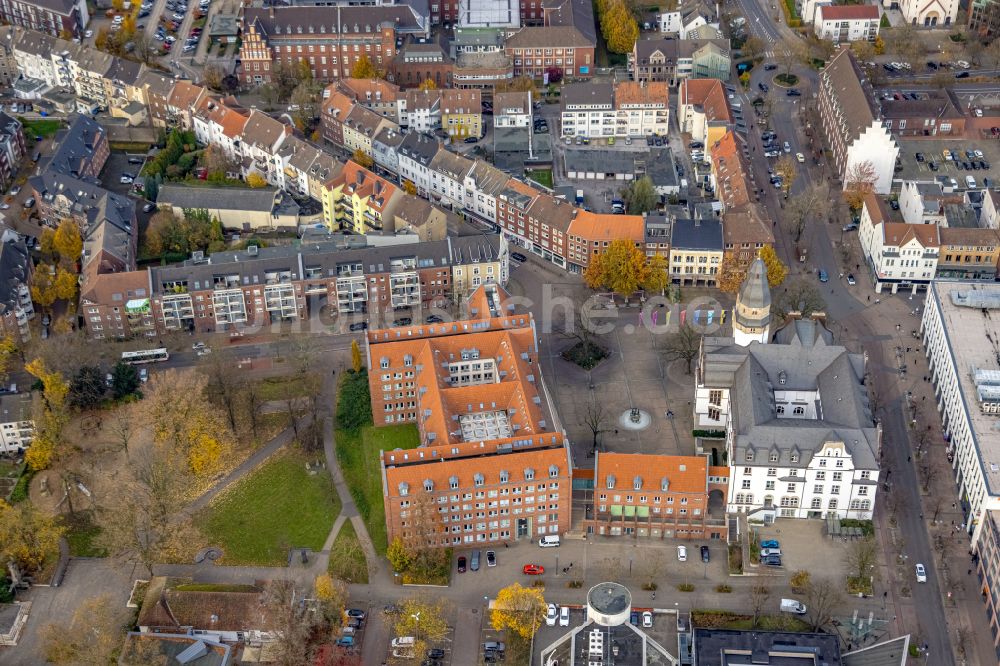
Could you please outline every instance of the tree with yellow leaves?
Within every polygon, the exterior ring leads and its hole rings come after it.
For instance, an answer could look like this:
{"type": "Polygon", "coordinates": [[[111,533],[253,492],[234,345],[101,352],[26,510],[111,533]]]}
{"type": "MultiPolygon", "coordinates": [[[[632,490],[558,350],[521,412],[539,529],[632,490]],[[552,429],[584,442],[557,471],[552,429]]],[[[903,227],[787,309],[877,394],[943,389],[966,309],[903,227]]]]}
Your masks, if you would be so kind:
{"type": "Polygon", "coordinates": [[[58,268],[53,286],[56,297],[61,300],[71,301],[75,299],[79,282],[77,275],[62,268],[58,268]]]}
{"type": "Polygon", "coordinates": [[[60,262],[68,267],[75,266],[82,254],[83,244],[78,224],[72,219],[63,219],[52,235],[52,250],[58,255],[60,262]]]}
{"type": "Polygon", "coordinates": [[[633,241],[626,239],[618,239],[613,241],[603,253],[591,257],[589,265],[583,275],[587,284],[591,289],[606,288],[626,298],[633,294],[647,279],[649,271],[644,254],[635,245],[633,241]]]}
{"type": "Polygon", "coordinates": [[[0,379],[5,379],[8,374],[11,359],[17,351],[17,342],[11,333],[0,338],[0,379]]]}
{"type": "Polygon", "coordinates": [[[716,282],[719,289],[724,293],[735,294],[739,291],[742,283],[745,278],[748,267],[747,262],[739,260],[738,256],[734,253],[725,253],[716,276],[716,282]]]}
{"type": "Polygon", "coordinates": [[[668,271],[668,260],[660,254],[649,258],[647,262],[647,274],[642,283],[642,287],[646,290],[647,295],[663,294],[670,282],[668,271]]]}
{"type": "Polygon", "coordinates": [[[321,602],[323,614],[331,623],[335,623],[343,617],[344,607],[348,597],[347,588],[343,581],[333,577],[328,573],[322,573],[314,581],[314,590],[315,598],[321,602]]]}
{"type": "Polygon", "coordinates": [[[363,55],[352,65],[351,74],[351,78],[368,79],[373,79],[382,78],[381,74],[367,55],[363,55]]]}
{"type": "Polygon", "coordinates": [[[614,53],[626,54],[631,52],[639,35],[639,29],[637,21],[624,0],[612,0],[602,3],[606,8],[600,19],[601,29],[606,41],[608,50],[614,53]]]}
{"type": "Polygon", "coordinates": [[[351,349],[352,363],[352,367],[355,373],[359,373],[362,368],[362,355],[357,340],[352,340],[351,349]]]}
{"type": "Polygon", "coordinates": [[[4,562],[15,561],[24,573],[37,572],[45,563],[58,557],[58,542],[64,531],[54,518],[43,514],[29,502],[23,502],[12,506],[0,499],[0,557],[4,562]]]}
{"type": "Polygon", "coordinates": [[[224,414],[213,406],[207,398],[207,377],[194,371],[169,370],[158,375],[157,381],[146,396],[148,422],[153,429],[154,441],[157,446],[168,448],[183,455],[191,472],[197,476],[206,477],[218,471],[222,461],[232,447],[232,434],[224,414]]]}
{"type": "Polygon", "coordinates": [[[27,451],[25,458],[30,467],[35,471],[47,468],[51,463],[61,442],[62,433],[69,418],[67,403],[69,384],[59,371],[49,371],[43,359],[39,356],[25,365],[25,370],[42,382],[43,386],[42,398],[36,399],[33,409],[35,428],[32,444],[27,451]]]}
{"type": "Polygon", "coordinates": [[[417,195],[417,189],[416,185],[412,181],[408,179],[403,179],[402,185],[404,192],[411,195],[417,195]]]}
{"type": "Polygon", "coordinates": [[[268,183],[263,176],[256,172],[251,172],[246,178],[246,183],[249,187],[257,189],[266,187],[268,183]]]}
{"type": "Polygon", "coordinates": [[[56,279],[56,271],[52,266],[43,262],[37,265],[32,275],[30,290],[33,301],[44,308],[48,308],[57,300],[56,279]]]}
{"type": "Polygon", "coordinates": [[[395,616],[395,624],[394,628],[396,636],[413,636],[420,641],[438,641],[445,637],[448,632],[447,618],[450,614],[450,609],[446,600],[440,597],[434,597],[427,595],[420,595],[405,599],[400,605],[400,612],[395,616]]]}
{"type": "Polygon", "coordinates": [[[430,78],[426,78],[417,88],[422,91],[427,91],[436,90],[437,86],[434,80],[430,78]]]}
{"type": "Polygon", "coordinates": [[[783,283],[788,274],[788,268],[783,263],[777,255],[773,247],[769,245],[766,245],[759,251],[758,256],[764,261],[767,271],[767,275],[769,287],[773,289],[783,283]]]}
{"type": "Polygon", "coordinates": [[[524,587],[518,583],[513,583],[498,592],[491,611],[491,624],[496,631],[512,631],[525,639],[530,639],[538,630],[545,618],[547,609],[542,590],[538,588],[524,587]]]}
{"type": "Polygon", "coordinates": [[[374,161],[372,157],[359,148],[352,153],[352,159],[356,164],[370,170],[374,165],[374,161]]]}

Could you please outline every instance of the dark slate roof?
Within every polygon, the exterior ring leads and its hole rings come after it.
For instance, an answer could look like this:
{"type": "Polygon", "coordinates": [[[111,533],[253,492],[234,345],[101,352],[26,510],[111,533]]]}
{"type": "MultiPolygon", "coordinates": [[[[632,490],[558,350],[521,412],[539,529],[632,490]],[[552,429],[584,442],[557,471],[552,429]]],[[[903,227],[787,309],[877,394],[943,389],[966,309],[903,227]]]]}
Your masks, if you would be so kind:
{"type": "Polygon", "coordinates": [[[676,219],[673,226],[670,244],[671,248],[687,250],[723,251],[724,247],[723,238],[723,229],[721,220],[706,220],[676,219]]]}
{"type": "Polygon", "coordinates": [[[547,25],[556,26],[574,26],[592,44],[597,44],[597,31],[594,14],[593,3],[589,0],[545,0],[544,5],[547,18],[547,25]]]}
{"type": "Polygon", "coordinates": [[[415,132],[409,132],[399,146],[398,151],[401,156],[405,156],[426,166],[428,166],[433,158],[441,148],[436,137],[428,134],[415,132]]]}
{"type": "Polygon", "coordinates": [[[271,212],[282,195],[274,188],[269,187],[259,188],[226,187],[196,187],[174,184],[164,184],[159,187],[157,201],[159,205],[172,205],[182,209],[210,209],[260,211],[271,212]]]}
{"type": "Polygon", "coordinates": [[[417,9],[404,5],[384,5],[380,6],[297,6],[249,7],[244,10],[244,25],[254,24],[270,38],[288,37],[309,39],[310,35],[317,36],[328,36],[340,33],[356,33],[375,32],[382,27],[394,27],[397,32],[424,32],[417,9]]]}
{"type": "Polygon", "coordinates": [[[783,666],[791,663],[783,653],[802,653],[805,662],[817,666],[838,666],[842,664],[838,636],[833,634],[753,631],[695,628],[693,635],[692,649],[697,666],[728,666],[734,663],[750,663],[762,666],[783,666]],[[750,652],[748,656],[741,656],[737,661],[730,661],[729,649],[750,652]]]}
{"type": "Polygon", "coordinates": [[[99,137],[103,135],[104,131],[97,122],[90,118],[84,116],[76,115],[71,122],[69,128],[59,131],[55,138],[55,151],[45,167],[46,170],[72,176],[79,176],[84,167],[93,157],[99,137]]]}
{"type": "Polygon", "coordinates": [[[23,241],[15,240],[0,244],[0,313],[6,313],[17,309],[19,298],[18,290],[21,285],[28,285],[31,262],[31,257],[23,241]]]}
{"type": "Polygon", "coordinates": [[[748,270],[747,276],[741,287],[739,295],[740,302],[742,306],[761,310],[770,308],[771,300],[767,276],[767,267],[762,259],[756,258],[748,270]]]}

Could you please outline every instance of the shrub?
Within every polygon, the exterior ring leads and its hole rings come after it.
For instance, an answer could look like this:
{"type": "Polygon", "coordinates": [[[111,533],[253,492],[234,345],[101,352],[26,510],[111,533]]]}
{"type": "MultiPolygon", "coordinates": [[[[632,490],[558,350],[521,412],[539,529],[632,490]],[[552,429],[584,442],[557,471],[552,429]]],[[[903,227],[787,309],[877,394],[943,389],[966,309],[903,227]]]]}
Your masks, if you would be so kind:
{"type": "Polygon", "coordinates": [[[30,466],[25,466],[22,474],[18,479],[9,497],[9,503],[14,504],[28,500],[29,486],[35,472],[30,466]]]}
{"type": "Polygon", "coordinates": [[[532,586],[536,588],[544,588],[546,583],[542,580],[535,580],[532,586]]]}
{"type": "Polygon", "coordinates": [[[681,583],[676,586],[677,590],[683,592],[693,592],[695,588],[694,584],[686,583],[681,583]]]}
{"type": "Polygon", "coordinates": [[[791,586],[794,592],[801,594],[809,587],[810,581],[810,572],[803,570],[799,570],[792,575],[790,581],[791,586]]]}
{"type": "Polygon", "coordinates": [[[694,429],[691,434],[697,438],[724,439],[726,435],[725,430],[710,430],[694,429]]]}
{"type": "Polygon", "coordinates": [[[342,429],[355,431],[367,424],[372,422],[371,406],[367,372],[363,370],[357,373],[350,371],[343,373],[340,388],[337,410],[337,426],[342,429]]]}
{"type": "Polygon", "coordinates": [[[732,587],[727,584],[721,584],[716,586],[715,591],[718,593],[732,593],[732,587]]]}
{"type": "Polygon", "coordinates": [[[642,585],[642,589],[646,591],[654,591],[658,589],[658,587],[656,583],[655,583],[649,582],[651,583],[645,583],[642,585]]]}
{"type": "Polygon", "coordinates": [[[583,583],[583,582],[578,580],[574,580],[567,583],[567,587],[573,589],[578,589],[582,587],[583,583]]]}

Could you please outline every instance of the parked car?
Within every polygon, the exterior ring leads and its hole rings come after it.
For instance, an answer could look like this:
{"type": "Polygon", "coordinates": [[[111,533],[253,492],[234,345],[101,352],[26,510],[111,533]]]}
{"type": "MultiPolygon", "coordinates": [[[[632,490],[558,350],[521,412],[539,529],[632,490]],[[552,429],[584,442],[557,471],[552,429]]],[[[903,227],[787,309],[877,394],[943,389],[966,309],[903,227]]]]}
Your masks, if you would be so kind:
{"type": "Polygon", "coordinates": [[[638,611],[631,611],[630,616],[630,623],[634,626],[639,626],[640,620],[640,616],[638,611]]]}
{"type": "Polygon", "coordinates": [[[710,551],[708,546],[702,545],[700,548],[700,553],[702,562],[707,563],[710,561],[710,551]]]}
{"type": "Polygon", "coordinates": [[[644,628],[648,628],[652,627],[653,623],[653,616],[651,611],[646,611],[642,613],[642,625],[644,628]]]}
{"type": "Polygon", "coordinates": [[[857,230],[859,225],[855,222],[850,223],[842,227],[842,231],[847,232],[857,230]]]}
{"type": "Polygon", "coordinates": [[[342,636],[336,640],[336,645],[340,647],[353,647],[355,643],[353,636],[342,636]]]}
{"type": "Polygon", "coordinates": [[[445,655],[445,650],[438,648],[426,649],[425,656],[430,659],[442,659],[445,655]]]}
{"type": "Polygon", "coordinates": [[[856,285],[856,280],[853,274],[852,273],[848,273],[847,277],[847,281],[849,285],[854,286],[852,285],[856,285]]]}
{"type": "Polygon", "coordinates": [[[556,605],[550,602],[547,607],[546,622],[546,626],[555,626],[558,618],[558,610],[556,605]]]}
{"type": "Polygon", "coordinates": [[[821,269],[818,272],[818,277],[820,282],[827,282],[829,278],[828,274],[825,270],[821,269]]]}
{"type": "Polygon", "coordinates": [[[9,194],[12,196],[17,196],[21,191],[21,187],[19,186],[15,186],[10,190],[9,194]]]}
{"type": "Polygon", "coordinates": [[[773,71],[777,69],[777,65],[772,63],[769,63],[764,66],[764,70],[767,71],[773,71]]]}
{"type": "Polygon", "coordinates": [[[479,138],[472,136],[468,137],[467,136],[464,140],[465,143],[474,143],[478,142],[479,138]]]}
{"type": "Polygon", "coordinates": [[[769,540],[765,540],[760,543],[761,548],[780,548],[779,540],[770,539],[769,540]]]}
{"type": "Polygon", "coordinates": [[[793,88],[786,90],[786,96],[793,97],[797,97],[801,96],[801,92],[797,89],[793,88]]]}
{"type": "Polygon", "coordinates": [[[522,569],[522,573],[526,575],[540,575],[544,574],[545,569],[542,565],[534,564],[525,564],[522,569]]]}
{"type": "Polygon", "coordinates": [[[927,583],[927,577],[926,570],[923,564],[919,563],[915,564],[916,579],[918,583],[927,583]]]}
{"type": "Polygon", "coordinates": [[[141,382],[146,383],[148,380],[148,368],[142,367],[139,371],[139,377],[141,382]]]}
{"type": "Polygon", "coordinates": [[[761,82],[757,84],[759,88],[762,92],[766,93],[769,91],[769,87],[766,83],[761,82]]]}
{"type": "Polygon", "coordinates": [[[779,548],[763,548],[760,552],[760,557],[777,556],[781,556],[782,554],[779,548]]]}
{"type": "Polygon", "coordinates": [[[761,558],[761,564],[768,566],[782,566],[782,561],[780,556],[776,555],[761,558]]]}
{"type": "Polygon", "coordinates": [[[495,552],[491,550],[486,551],[487,565],[489,567],[494,567],[497,565],[496,556],[495,552]]]}
{"type": "Polygon", "coordinates": [[[404,326],[408,326],[412,324],[412,318],[408,317],[400,317],[393,322],[393,326],[400,327],[404,326]]]}
{"type": "Polygon", "coordinates": [[[443,318],[438,315],[430,315],[425,319],[425,323],[443,323],[443,318]]]}
{"type": "Polygon", "coordinates": [[[805,159],[804,155],[800,152],[796,154],[796,160],[800,163],[804,163],[805,159]]]}
{"type": "Polygon", "coordinates": [[[677,559],[682,562],[685,562],[687,559],[687,551],[686,546],[682,545],[677,545],[677,559]]]}
{"type": "Polygon", "coordinates": [[[349,330],[352,332],[367,330],[368,326],[367,322],[356,322],[349,325],[349,330]]]}
{"type": "Polygon", "coordinates": [[[348,618],[355,618],[363,620],[366,618],[366,613],[359,609],[348,609],[345,611],[348,618]]]}
{"type": "Polygon", "coordinates": [[[512,252],[510,257],[515,260],[523,263],[527,261],[527,257],[523,254],[518,252],[512,252]]]}
{"type": "Polygon", "coordinates": [[[460,574],[466,572],[467,561],[465,556],[459,556],[457,562],[457,569],[460,574]]]}
{"type": "Polygon", "coordinates": [[[29,209],[33,208],[36,202],[35,201],[34,197],[29,197],[29,198],[25,200],[22,207],[25,209],[29,209]]]}
{"type": "Polygon", "coordinates": [[[470,567],[472,571],[478,571],[480,568],[480,561],[481,555],[480,551],[477,550],[472,552],[471,557],[471,563],[470,567]]]}

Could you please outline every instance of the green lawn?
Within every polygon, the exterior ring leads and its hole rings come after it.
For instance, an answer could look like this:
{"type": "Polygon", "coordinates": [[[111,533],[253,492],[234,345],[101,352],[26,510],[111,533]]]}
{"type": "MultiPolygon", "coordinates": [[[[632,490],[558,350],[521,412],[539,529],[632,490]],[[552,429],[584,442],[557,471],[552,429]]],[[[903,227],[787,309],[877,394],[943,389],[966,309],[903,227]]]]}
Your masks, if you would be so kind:
{"type": "Polygon", "coordinates": [[[307,387],[304,382],[300,382],[294,377],[285,376],[283,377],[269,377],[260,382],[259,388],[259,392],[262,398],[266,401],[286,399],[292,397],[300,397],[305,395],[307,387]]]}
{"type": "Polygon", "coordinates": [[[195,517],[195,523],[210,544],[220,546],[224,552],[222,563],[229,565],[257,565],[278,566],[286,564],[288,548],[293,547],[307,547],[319,552],[340,509],[340,504],[328,472],[322,469],[311,476],[305,468],[305,458],[296,452],[285,452],[275,457],[229,489],[195,517]]]}
{"type": "Polygon", "coordinates": [[[88,512],[79,512],[74,516],[65,516],[63,522],[67,530],[65,534],[69,547],[71,556],[78,557],[107,557],[107,550],[95,544],[95,540],[102,530],[92,520],[92,515],[88,512]]]}
{"type": "Polygon", "coordinates": [[[553,186],[553,174],[551,169],[545,169],[535,170],[527,169],[525,172],[525,177],[531,179],[540,184],[551,189],[553,186]]]}
{"type": "Polygon", "coordinates": [[[337,454],[347,485],[364,520],[375,549],[380,554],[385,554],[388,545],[382,494],[382,486],[378,452],[384,450],[416,448],[419,444],[419,434],[415,425],[407,424],[376,428],[370,425],[364,427],[359,431],[338,430],[336,434],[337,454]]]}
{"type": "Polygon", "coordinates": [[[58,120],[44,120],[46,119],[31,120],[20,118],[19,119],[23,124],[26,136],[32,136],[39,135],[47,138],[55,134],[64,124],[58,120]]]}
{"type": "Polygon", "coordinates": [[[333,576],[351,584],[367,584],[369,579],[366,559],[352,523],[348,518],[343,524],[335,540],[331,550],[328,571],[333,576]]]}

